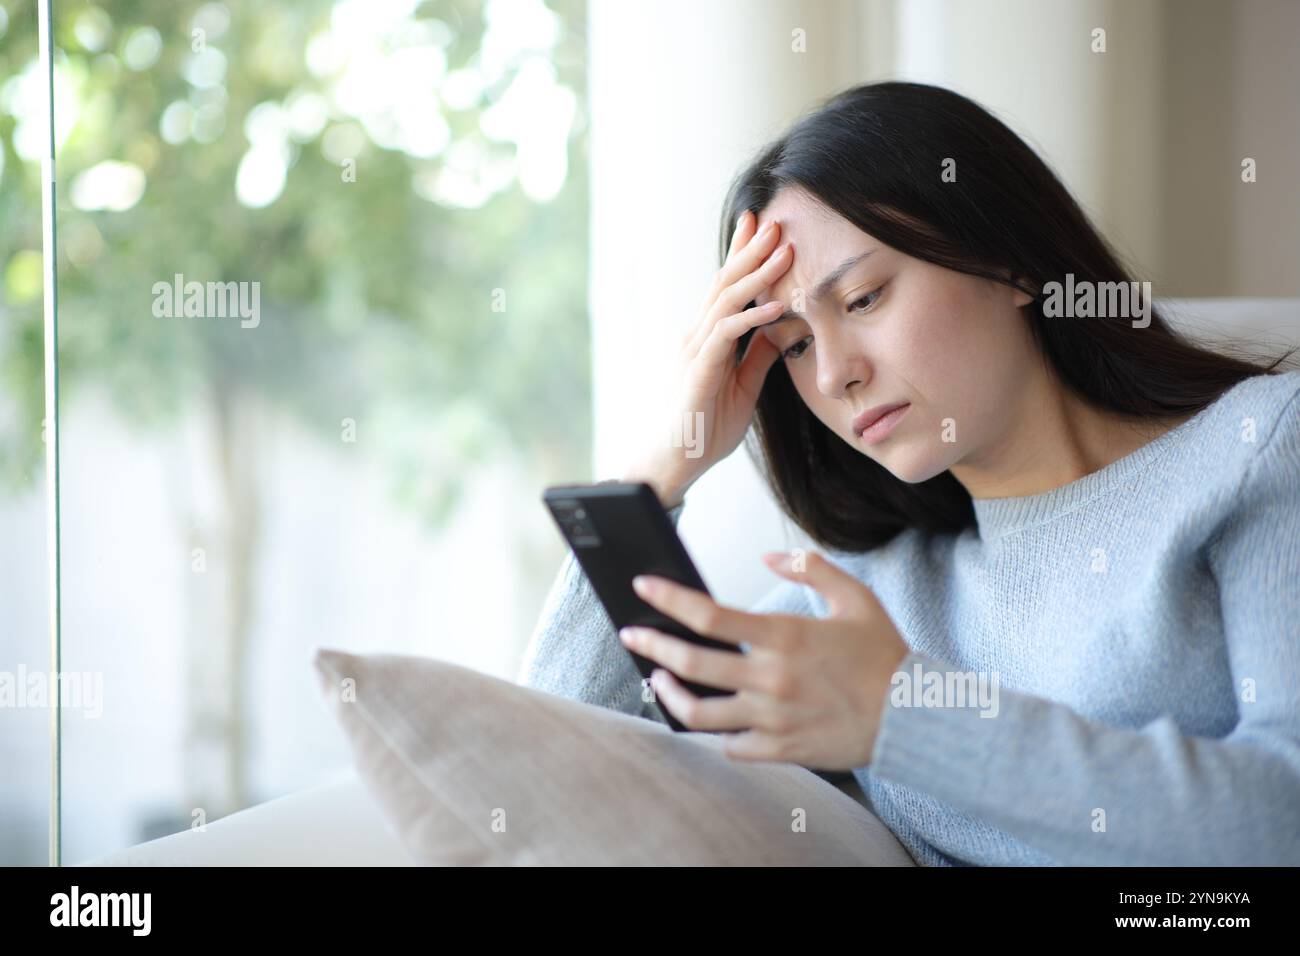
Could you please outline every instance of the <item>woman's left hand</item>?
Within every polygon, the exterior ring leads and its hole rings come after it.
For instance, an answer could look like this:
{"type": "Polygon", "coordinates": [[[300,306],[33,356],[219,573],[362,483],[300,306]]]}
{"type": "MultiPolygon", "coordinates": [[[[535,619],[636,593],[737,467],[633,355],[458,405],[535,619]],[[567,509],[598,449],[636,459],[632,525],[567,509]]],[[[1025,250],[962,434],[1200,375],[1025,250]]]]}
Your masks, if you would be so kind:
{"type": "Polygon", "coordinates": [[[788,580],[809,585],[826,599],[830,616],[820,619],[788,614],[756,614],[721,606],[702,592],[654,575],[634,579],[634,587],[645,602],[698,634],[749,648],[743,653],[705,648],[650,628],[626,628],[619,632],[626,647],[662,665],[650,679],[658,702],[693,731],[722,731],[729,758],[791,762],[820,770],[849,770],[869,764],[891,678],[910,650],[870,588],[814,551],[807,554],[806,571],[793,570],[791,556],[778,552],[764,556],[770,568],[788,580]],[[689,680],[737,692],[731,696],[695,696],[667,670],[689,680]]]}

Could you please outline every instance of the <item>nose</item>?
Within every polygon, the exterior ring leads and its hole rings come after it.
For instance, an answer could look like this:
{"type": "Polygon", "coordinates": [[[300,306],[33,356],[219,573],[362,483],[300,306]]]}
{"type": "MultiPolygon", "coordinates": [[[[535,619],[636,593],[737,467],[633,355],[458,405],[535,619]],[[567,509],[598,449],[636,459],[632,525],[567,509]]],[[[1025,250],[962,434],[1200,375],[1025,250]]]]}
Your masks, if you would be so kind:
{"type": "Polygon", "coordinates": [[[818,364],[817,383],[820,392],[830,398],[838,399],[850,394],[852,389],[860,389],[869,378],[868,361],[851,340],[835,339],[827,342],[824,336],[819,339],[816,354],[818,364]]]}

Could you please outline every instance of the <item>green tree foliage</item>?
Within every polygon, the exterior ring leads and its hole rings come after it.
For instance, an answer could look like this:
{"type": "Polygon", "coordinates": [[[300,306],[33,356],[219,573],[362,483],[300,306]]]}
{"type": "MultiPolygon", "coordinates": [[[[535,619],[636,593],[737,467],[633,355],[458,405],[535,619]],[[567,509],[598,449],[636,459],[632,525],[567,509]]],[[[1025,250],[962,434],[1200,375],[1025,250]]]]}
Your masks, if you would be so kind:
{"type": "MultiPolygon", "coordinates": [[[[347,31],[331,0],[197,2],[193,0],[56,4],[56,118],[70,125],[58,153],[60,376],[65,410],[88,385],[105,388],[122,414],[143,426],[163,426],[199,405],[246,392],[290,411],[325,437],[338,441],[342,420],[355,420],[358,440],[389,464],[396,489],[432,521],[446,514],[475,461],[507,453],[538,472],[589,459],[589,383],[585,300],[587,215],[585,82],[581,0],[551,0],[560,23],[557,42],[541,50],[519,50],[494,72],[485,53],[493,16],[514,16],[512,5],[460,0],[415,4],[373,3],[381,64],[405,60],[426,83],[403,84],[407,112],[383,122],[356,115],[339,84],[374,44],[347,31]],[[470,178],[525,156],[516,142],[489,135],[491,111],[542,64],[577,101],[567,136],[567,174],[557,194],[536,199],[510,174],[476,207],[448,203],[431,188],[466,153],[478,157],[470,178]],[[260,282],[260,325],[243,329],[237,319],[154,316],[154,285],[179,273],[188,281],[260,282]],[[287,172],[282,191],[264,206],[241,203],[236,181],[258,131],[297,113],[306,117],[283,141],[287,172]],[[77,204],[79,177],[109,160],[143,172],[144,191],[128,209],[77,204]],[[402,123],[425,109],[446,123],[450,142],[438,152],[393,143],[402,123]],[[423,53],[439,45],[446,70],[489,77],[477,102],[455,102],[423,53]],[[337,153],[353,145],[355,182],[337,153]],[[323,124],[303,104],[328,109],[323,124]]],[[[40,170],[15,147],[27,104],[16,103],[37,58],[35,3],[4,0],[8,17],[0,46],[0,220],[0,409],[0,465],[11,482],[28,483],[39,473],[41,405],[40,170]]]]}

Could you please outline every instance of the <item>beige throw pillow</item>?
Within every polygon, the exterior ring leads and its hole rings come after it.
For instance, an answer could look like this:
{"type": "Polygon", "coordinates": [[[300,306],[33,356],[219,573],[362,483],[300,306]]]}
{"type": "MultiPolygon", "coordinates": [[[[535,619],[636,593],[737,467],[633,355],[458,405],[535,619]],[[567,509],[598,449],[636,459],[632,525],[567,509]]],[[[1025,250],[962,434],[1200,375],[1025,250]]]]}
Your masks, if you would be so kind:
{"type": "Polygon", "coordinates": [[[707,733],[676,733],[657,722],[556,696],[444,661],[387,654],[355,655],[321,648],[313,659],[323,694],[348,735],[359,775],[414,859],[430,865],[916,865],[891,832],[863,806],[810,771],[797,765],[733,760],[721,752],[722,739],[707,733]]]}

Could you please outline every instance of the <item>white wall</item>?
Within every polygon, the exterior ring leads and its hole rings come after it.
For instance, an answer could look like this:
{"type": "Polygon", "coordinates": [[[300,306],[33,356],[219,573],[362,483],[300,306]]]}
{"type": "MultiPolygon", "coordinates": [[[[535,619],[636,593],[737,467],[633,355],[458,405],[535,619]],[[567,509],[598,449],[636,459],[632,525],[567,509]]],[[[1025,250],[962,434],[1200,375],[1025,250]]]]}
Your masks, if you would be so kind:
{"type": "MultiPolygon", "coordinates": [[[[872,18],[881,4],[779,0],[714,0],[710,2],[591,3],[589,32],[592,139],[592,298],[596,475],[614,478],[647,441],[655,439],[672,350],[683,331],[698,320],[703,295],[715,271],[721,201],[740,164],[817,99],[853,82],[867,69],[870,52],[887,47],[872,18]],[[796,30],[801,30],[805,52],[791,52],[796,30]]],[[[738,552],[698,523],[702,517],[721,514],[758,494],[759,482],[742,449],[693,487],[680,529],[707,582],[720,597],[747,595],[756,574],[777,583],[752,551],[738,552]],[[749,488],[750,498],[737,497],[736,488],[749,488]]],[[[774,510],[764,509],[750,524],[766,548],[788,547],[794,539],[774,510]]]]}

